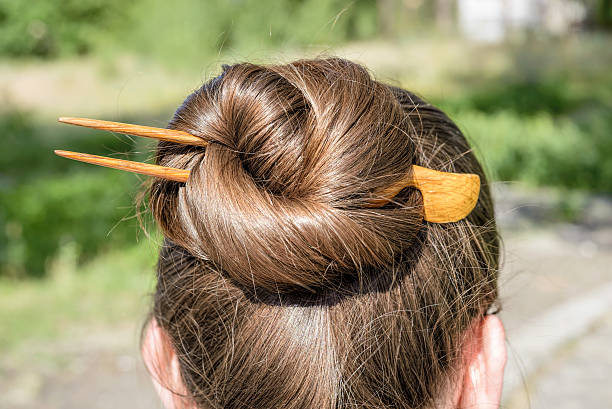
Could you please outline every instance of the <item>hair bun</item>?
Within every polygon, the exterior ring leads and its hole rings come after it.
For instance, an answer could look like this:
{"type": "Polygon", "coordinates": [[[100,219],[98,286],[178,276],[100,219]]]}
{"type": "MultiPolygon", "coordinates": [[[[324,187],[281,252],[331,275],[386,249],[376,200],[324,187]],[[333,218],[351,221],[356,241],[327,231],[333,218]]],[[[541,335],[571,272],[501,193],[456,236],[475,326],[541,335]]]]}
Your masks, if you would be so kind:
{"type": "Polygon", "coordinates": [[[363,205],[371,193],[394,182],[404,174],[412,162],[414,150],[401,107],[387,87],[373,80],[361,66],[341,59],[328,59],[326,64],[310,65],[308,61],[298,61],[288,65],[272,66],[240,64],[225,68],[223,74],[191,95],[178,110],[170,126],[200,136],[209,142],[206,148],[186,147],[160,142],[157,161],[163,166],[191,168],[190,180],[183,186],[156,179],[150,192],[153,212],[167,237],[200,258],[209,261],[238,284],[274,291],[337,285],[342,275],[354,276],[373,267],[390,266],[413,240],[422,223],[419,194],[413,190],[407,191],[405,205],[368,210],[363,205]]]}

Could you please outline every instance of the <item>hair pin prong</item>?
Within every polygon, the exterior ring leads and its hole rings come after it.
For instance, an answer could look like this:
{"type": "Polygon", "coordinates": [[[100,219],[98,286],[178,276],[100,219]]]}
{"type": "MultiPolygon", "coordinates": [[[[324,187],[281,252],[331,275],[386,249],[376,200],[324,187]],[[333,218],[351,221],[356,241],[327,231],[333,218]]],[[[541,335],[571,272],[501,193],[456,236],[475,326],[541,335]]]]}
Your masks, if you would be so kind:
{"type": "Polygon", "coordinates": [[[206,146],[208,142],[198,137],[183,131],[178,130],[145,126],[94,119],[84,118],[61,117],[57,120],[63,123],[104,130],[125,134],[146,137],[171,142],[188,145],[201,146],[206,146]]]}
{"type": "Polygon", "coordinates": [[[152,176],[179,182],[186,182],[190,173],[188,170],[172,168],[151,164],[112,158],[84,153],[75,152],[60,150],[55,150],[54,153],[59,156],[79,161],[101,166],[152,176]]]}

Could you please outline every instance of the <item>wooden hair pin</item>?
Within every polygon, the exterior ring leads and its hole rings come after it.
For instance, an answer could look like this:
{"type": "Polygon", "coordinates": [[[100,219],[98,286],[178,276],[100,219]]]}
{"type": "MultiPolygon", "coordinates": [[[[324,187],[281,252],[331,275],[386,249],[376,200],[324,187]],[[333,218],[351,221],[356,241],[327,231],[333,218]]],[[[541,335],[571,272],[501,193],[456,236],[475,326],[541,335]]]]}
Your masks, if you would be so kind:
{"type": "MultiPolygon", "coordinates": [[[[429,222],[438,223],[445,223],[458,221],[466,217],[476,205],[480,189],[480,179],[478,175],[443,172],[415,165],[411,169],[405,177],[377,194],[375,198],[370,199],[368,207],[374,208],[382,206],[387,203],[405,187],[415,187],[421,192],[423,199],[424,219],[429,222]]],[[[61,117],[60,122],[98,129],[109,130],[120,133],[146,137],[188,145],[206,146],[207,142],[186,132],[175,130],[83,118],[69,118],[61,117]]],[[[187,182],[190,174],[189,170],[172,168],[156,165],[69,151],[55,150],[55,154],[71,159],[98,165],[180,182],[187,182]]]]}

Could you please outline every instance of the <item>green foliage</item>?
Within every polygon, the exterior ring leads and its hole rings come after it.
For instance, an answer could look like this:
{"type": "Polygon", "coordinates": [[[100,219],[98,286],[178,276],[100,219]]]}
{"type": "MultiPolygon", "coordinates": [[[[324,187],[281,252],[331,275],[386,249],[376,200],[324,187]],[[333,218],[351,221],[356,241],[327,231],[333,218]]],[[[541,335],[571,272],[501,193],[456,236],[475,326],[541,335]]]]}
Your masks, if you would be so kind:
{"type": "Polygon", "coordinates": [[[550,114],[542,113],[528,117],[519,115],[512,111],[502,111],[490,114],[474,111],[463,111],[452,116],[472,142],[478,155],[495,180],[521,180],[532,184],[604,191],[612,192],[612,162],[608,158],[612,157],[612,138],[599,138],[582,130],[574,123],[567,119],[554,119],[550,114]]]}
{"type": "Polygon", "coordinates": [[[2,194],[0,198],[0,263],[4,273],[13,276],[41,276],[45,274],[48,263],[64,243],[78,242],[78,260],[86,260],[105,247],[105,242],[112,242],[115,246],[135,241],[137,227],[134,220],[122,221],[125,217],[134,214],[131,204],[130,192],[135,191],[135,184],[132,175],[115,172],[108,173],[91,171],[51,178],[41,177],[2,194]]]}
{"type": "Polygon", "coordinates": [[[595,21],[602,26],[608,28],[608,29],[612,28],[612,0],[597,0],[597,3],[595,15],[595,21]]]}
{"type": "Polygon", "coordinates": [[[169,2],[154,0],[138,0],[128,3],[118,0],[83,0],[31,2],[23,0],[0,0],[0,55],[53,57],[63,55],[87,53],[95,49],[110,48],[130,49],[144,55],[158,57],[169,60],[203,58],[213,55],[222,49],[232,49],[241,52],[263,49],[280,45],[302,46],[319,43],[329,43],[372,36],[376,33],[376,2],[360,0],[347,3],[339,0],[246,0],[222,1],[179,0],[169,2]]]}
{"type": "Polygon", "coordinates": [[[64,174],[69,171],[74,170],[74,163],[66,160],[61,160],[51,153],[60,146],[69,147],[73,150],[84,152],[99,153],[101,149],[107,153],[113,153],[133,150],[134,144],[129,138],[118,138],[111,134],[83,128],[71,127],[53,122],[43,127],[36,124],[36,118],[31,112],[20,110],[0,111],[0,130],[5,146],[0,152],[0,166],[3,178],[0,187],[9,188],[13,185],[23,184],[33,178],[48,177],[64,174]]]}
{"type": "Polygon", "coordinates": [[[138,223],[134,218],[122,220],[135,214],[133,198],[139,186],[138,179],[133,175],[79,164],[53,155],[52,150],[58,146],[69,147],[73,150],[114,156],[117,151],[134,148],[132,143],[126,143],[127,138],[118,138],[108,133],[88,131],[82,128],[53,126],[49,127],[38,127],[30,114],[20,111],[9,111],[0,116],[0,129],[5,145],[0,154],[0,167],[2,174],[0,181],[0,276],[43,276],[60,248],[67,243],[76,242],[79,262],[89,259],[111,243],[116,246],[134,242],[138,234],[138,223]]]}
{"type": "Polygon", "coordinates": [[[15,0],[0,0],[0,55],[53,57],[63,55],[88,53],[95,46],[95,40],[103,36],[120,22],[126,20],[124,2],[120,0],[53,0],[37,1],[15,0]]]}
{"type": "Polygon", "coordinates": [[[203,2],[189,0],[161,3],[155,0],[140,0],[133,8],[134,19],[138,21],[125,34],[126,44],[133,50],[162,58],[169,63],[177,59],[183,63],[197,58],[203,60],[220,52],[234,52],[251,57],[253,52],[282,46],[302,46],[320,43],[332,43],[371,36],[376,33],[375,3],[362,0],[349,3],[337,0],[293,0],[289,1],[257,0],[247,0],[203,2]]]}
{"type": "MultiPolygon", "coordinates": [[[[488,84],[454,102],[456,109],[473,109],[481,112],[490,113],[500,111],[509,110],[521,115],[532,115],[544,112],[554,115],[558,115],[570,113],[589,101],[586,96],[578,95],[571,90],[566,79],[556,78],[547,78],[543,81],[525,82],[515,82],[497,81],[493,84],[488,84]]],[[[446,105],[454,103],[452,101],[446,105]]]]}
{"type": "Polygon", "coordinates": [[[612,76],[604,74],[591,77],[574,78],[566,74],[549,76],[530,81],[505,80],[498,78],[456,98],[440,102],[440,106],[461,126],[467,136],[472,138],[483,161],[497,180],[521,180],[533,184],[612,193],[612,139],[609,134],[612,129],[612,76]]]}

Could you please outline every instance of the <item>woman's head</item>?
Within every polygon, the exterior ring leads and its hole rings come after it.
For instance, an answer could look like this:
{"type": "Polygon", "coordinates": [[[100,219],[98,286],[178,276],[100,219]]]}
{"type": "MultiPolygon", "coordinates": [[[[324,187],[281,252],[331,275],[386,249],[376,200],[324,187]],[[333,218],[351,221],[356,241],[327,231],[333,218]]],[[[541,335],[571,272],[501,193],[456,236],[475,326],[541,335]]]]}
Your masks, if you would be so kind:
{"type": "MultiPolygon", "coordinates": [[[[337,57],[273,65],[238,64],[224,67],[224,72],[188,97],[168,125],[208,140],[206,148],[159,142],[158,164],[192,170],[186,185],[157,179],[150,188],[151,209],[166,238],[160,255],[152,321],[162,343],[171,353],[186,400],[202,408],[405,408],[424,407],[460,399],[456,386],[477,346],[484,313],[497,299],[498,242],[491,198],[484,174],[463,135],[445,114],[408,91],[375,81],[362,66],[337,57]],[[437,224],[423,222],[420,191],[407,187],[384,207],[372,208],[365,205],[374,194],[402,178],[414,164],[444,171],[478,174],[483,182],[477,206],[468,217],[455,223],[437,224]]],[[[162,373],[170,368],[169,359],[159,364],[162,373]]]]}

